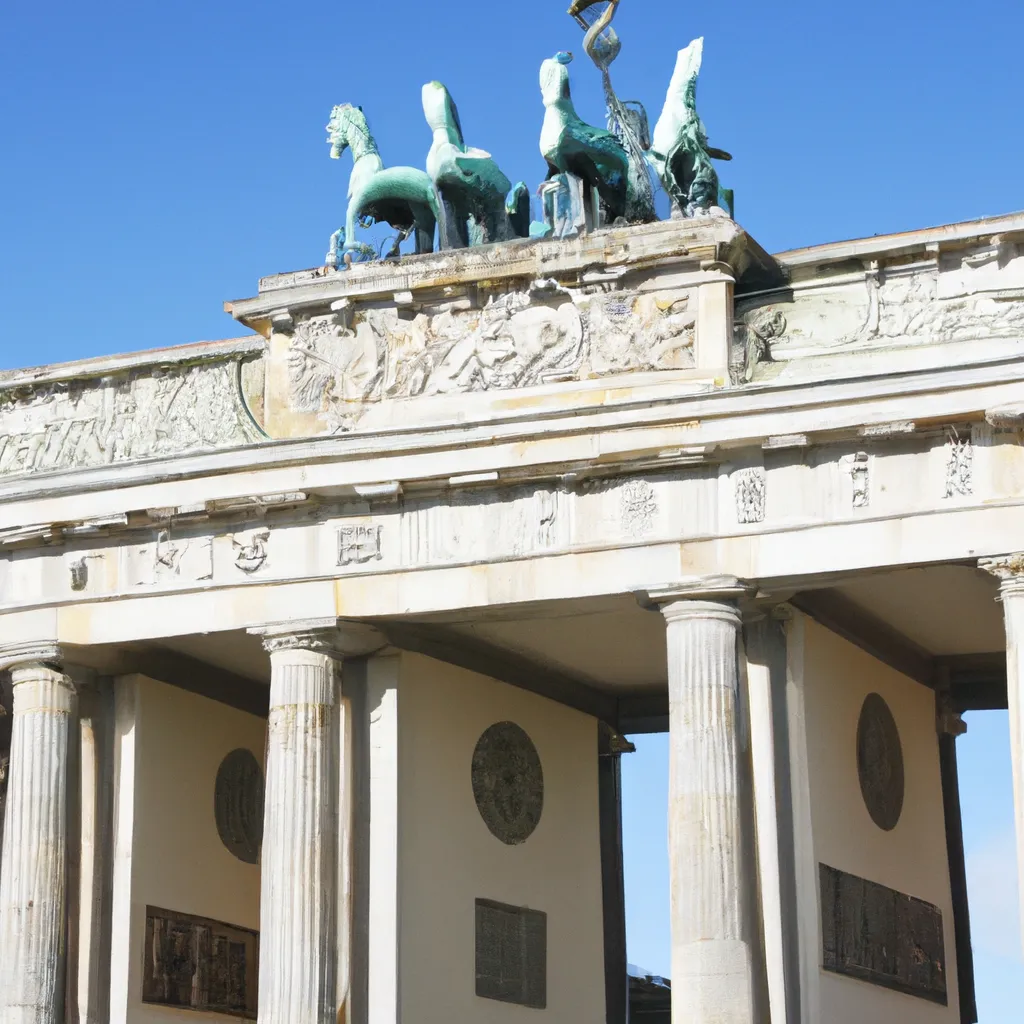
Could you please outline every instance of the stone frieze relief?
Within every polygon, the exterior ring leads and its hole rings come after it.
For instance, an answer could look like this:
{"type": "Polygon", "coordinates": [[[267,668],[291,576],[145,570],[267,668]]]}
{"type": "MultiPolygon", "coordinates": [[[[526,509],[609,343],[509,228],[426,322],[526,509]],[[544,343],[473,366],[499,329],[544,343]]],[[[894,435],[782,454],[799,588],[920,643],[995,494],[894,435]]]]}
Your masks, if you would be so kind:
{"type": "Polygon", "coordinates": [[[237,361],[166,368],[149,367],[115,377],[55,382],[0,391],[0,476],[46,471],[97,467],[127,461],[254,443],[261,436],[245,408],[239,385],[237,361]]]}
{"type": "MultiPolygon", "coordinates": [[[[703,464],[622,476],[582,475],[534,483],[470,486],[379,501],[358,501],[283,513],[272,525],[169,524],[164,528],[110,535],[100,541],[70,540],[65,547],[17,548],[0,553],[0,603],[8,607],[55,600],[73,602],[100,597],[311,578],[384,573],[420,568],[476,564],[588,550],[721,536],[784,523],[834,523],[870,514],[883,517],[928,508],[941,511],[952,497],[984,501],[998,475],[986,473],[981,487],[973,470],[973,444],[969,432],[901,442],[870,454],[857,444],[816,449],[820,458],[801,451],[772,453],[772,467],[703,464]],[[770,509],[766,499],[769,487],[774,495],[770,509]]],[[[1010,462],[1018,450],[1015,442],[1003,446],[1010,462]]]]}
{"type": "Polygon", "coordinates": [[[865,268],[863,279],[831,282],[825,277],[813,287],[796,288],[774,302],[761,298],[737,303],[733,361],[747,369],[747,380],[752,374],[752,364],[764,361],[765,354],[776,359],[820,350],[827,351],[1019,337],[1024,333],[1024,280],[1019,272],[1005,278],[1003,289],[998,289],[998,265],[994,262],[984,287],[963,285],[964,275],[970,272],[972,256],[962,256],[953,269],[945,261],[931,267],[903,268],[865,268]],[[772,328],[769,351],[757,349],[766,324],[772,328]]]}
{"type": "Polygon", "coordinates": [[[577,294],[552,282],[537,282],[528,290],[493,295],[478,308],[407,313],[398,308],[344,310],[334,315],[314,317],[296,324],[287,355],[291,407],[295,412],[322,413],[330,430],[351,429],[359,419],[362,404],[385,400],[509,389],[637,371],[689,368],[694,365],[695,304],[689,292],[577,294]]]}

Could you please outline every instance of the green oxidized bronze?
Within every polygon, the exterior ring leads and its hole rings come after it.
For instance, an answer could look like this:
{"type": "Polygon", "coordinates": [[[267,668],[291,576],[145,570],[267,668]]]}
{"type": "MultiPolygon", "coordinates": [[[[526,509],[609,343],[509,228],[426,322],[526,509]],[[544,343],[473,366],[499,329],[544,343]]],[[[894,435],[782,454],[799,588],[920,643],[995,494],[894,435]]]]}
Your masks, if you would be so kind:
{"type": "Polygon", "coordinates": [[[642,102],[620,100],[612,88],[609,69],[622,47],[611,23],[621,0],[574,0],[569,13],[585,30],[584,49],[601,73],[607,108],[607,129],[585,123],[574,109],[567,66],[573,55],[564,51],[541,63],[540,83],[545,112],[539,145],[549,171],[539,191],[543,221],[530,223],[530,198],[524,182],[513,187],[489,153],[466,145],[457,109],[445,85],[434,81],[422,87],[422,106],[434,139],[427,157],[427,172],[409,167],[385,168],[361,108],[345,104],[334,107],[327,127],[333,159],[351,148],[354,157],[345,227],[333,234],[326,264],[334,267],[377,256],[376,249],[356,239],[356,228],[386,221],[399,233],[387,256],[399,256],[401,243],[414,233],[416,253],[432,252],[435,227],[440,227],[440,248],[449,249],[526,237],[563,239],[605,224],[656,220],[652,171],[670,197],[673,216],[689,217],[710,212],[733,214],[733,193],[721,188],[713,159],[731,160],[729,153],[711,147],[696,108],[696,87],[702,59],[703,39],[696,39],[679,53],[663,109],[652,134],[642,102]]]}
{"type": "Polygon", "coordinates": [[[598,191],[609,223],[626,216],[628,196],[629,158],[622,144],[612,132],[585,123],[576,113],[571,97],[567,64],[573,59],[571,54],[562,52],[542,63],[540,73],[540,87],[546,110],[540,140],[540,150],[548,165],[548,179],[565,172],[574,175],[598,191]]]}
{"type": "Polygon", "coordinates": [[[619,0],[575,0],[568,12],[585,31],[583,49],[601,73],[607,113],[607,127],[623,145],[629,159],[626,219],[632,223],[656,220],[653,191],[646,151],[650,144],[648,119],[643,104],[637,101],[621,101],[611,83],[610,67],[621,51],[621,43],[611,23],[618,8],[619,0]]]}
{"type": "Polygon", "coordinates": [[[442,209],[440,224],[440,248],[446,249],[525,237],[529,230],[529,194],[524,182],[519,182],[514,188],[487,151],[466,146],[457,109],[446,87],[436,80],[422,87],[422,105],[427,122],[433,133],[433,142],[427,157],[427,172],[438,190],[442,209]]]}
{"type": "Polygon", "coordinates": [[[347,149],[351,149],[354,161],[348,188],[348,204],[345,227],[332,235],[327,260],[328,265],[339,266],[345,257],[365,258],[377,255],[373,248],[355,239],[356,223],[366,228],[375,222],[387,222],[400,233],[393,251],[396,255],[401,240],[415,232],[416,253],[431,252],[439,208],[436,190],[430,176],[423,171],[410,167],[385,168],[361,108],[346,104],[334,106],[327,128],[332,158],[339,159],[347,149]]]}
{"type": "Polygon", "coordinates": [[[732,160],[728,153],[709,146],[705,127],[696,110],[696,86],[702,59],[703,39],[699,37],[679,52],[663,110],[655,126],[648,156],[672,201],[675,211],[684,216],[692,216],[719,205],[721,191],[731,208],[732,193],[719,190],[719,179],[711,159],[732,160]]]}

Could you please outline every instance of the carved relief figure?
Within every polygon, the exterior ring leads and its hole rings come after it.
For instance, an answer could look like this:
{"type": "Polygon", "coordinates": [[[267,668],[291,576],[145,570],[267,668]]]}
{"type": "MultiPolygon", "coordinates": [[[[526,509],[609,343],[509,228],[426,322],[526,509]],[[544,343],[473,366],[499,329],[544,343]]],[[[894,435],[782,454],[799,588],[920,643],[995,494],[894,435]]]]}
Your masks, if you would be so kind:
{"type": "Polygon", "coordinates": [[[740,524],[759,523],[765,520],[766,486],[766,475],[764,470],[758,467],[739,470],[735,475],[735,489],[737,520],[740,524]]]}
{"type": "Polygon", "coordinates": [[[383,341],[369,321],[363,320],[351,328],[333,316],[310,319],[299,324],[289,347],[288,364],[292,407],[298,411],[309,412],[332,411],[338,429],[350,426],[352,419],[358,417],[358,403],[370,398],[379,382],[379,346],[383,347],[383,341]]]}
{"type": "Polygon", "coordinates": [[[432,314],[422,307],[412,315],[393,307],[348,308],[335,314],[314,317],[296,324],[287,355],[291,407],[296,412],[319,414],[331,431],[353,430],[369,404],[384,400],[518,388],[625,372],[688,369],[694,366],[696,311],[690,290],[676,288],[655,292],[609,292],[568,287],[540,278],[521,291],[490,293],[481,288],[483,305],[474,309],[443,307],[432,314]]]}
{"type": "Polygon", "coordinates": [[[944,282],[946,274],[937,268],[883,268],[867,266],[862,281],[833,284],[826,280],[820,286],[794,292],[786,300],[753,306],[737,305],[737,336],[741,343],[754,346],[745,359],[748,368],[765,358],[784,358],[787,352],[814,354],[809,350],[862,349],[1017,337],[1024,328],[1024,290],[1011,288],[1000,294],[948,294],[960,288],[959,279],[951,284],[944,282]],[[783,329],[774,330],[774,317],[783,329]]]}
{"type": "Polygon", "coordinates": [[[968,496],[973,493],[973,446],[970,436],[963,438],[951,436],[946,447],[947,455],[945,497],[968,496]]]}
{"type": "Polygon", "coordinates": [[[588,305],[588,332],[591,343],[591,369],[597,375],[638,369],[653,370],[688,368],[693,366],[693,347],[696,316],[690,308],[689,295],[658,296],[654,295],[634,296],[628,292],[592,297],[588,305]]]}
{"type": "Polygon", "coordinates": [[[657,501],[653,488],[646,480],[629,480],[623,486],[621,492],[621,518],[624,531],[634,537],[641,537],[651,530],[658,511],[657,501]]]}
{"type": "Polygon", "coordinates": [[[0,393],[0,476],[31,472],[94,467],[117,462],[250,443],[261,436],[244,408],[237,380],[237,362],[178,367],[127,374],[120,379],[102,378],[86,381],[56,382],[0,393]]]}
{"type": "Polygon", "coordinates": [[[235,551],[235,566],[246,574],[251,574],[261,569],[267,559],[267,544],[270,532],[268,528],[264,528],[245,534],[231,536],[232,544],[235,551]]]}
{"type": "Polygon", "coordinates": [[[438,394],[514,387],[566,378],[578,363],[581,354],[582,330],[578,313],[570,301],[555,307],[531,304],[528,294],[508,293],[491,299],[481,311],[475,328],[455,342],[424,383],[423,394],[438,394]]]}

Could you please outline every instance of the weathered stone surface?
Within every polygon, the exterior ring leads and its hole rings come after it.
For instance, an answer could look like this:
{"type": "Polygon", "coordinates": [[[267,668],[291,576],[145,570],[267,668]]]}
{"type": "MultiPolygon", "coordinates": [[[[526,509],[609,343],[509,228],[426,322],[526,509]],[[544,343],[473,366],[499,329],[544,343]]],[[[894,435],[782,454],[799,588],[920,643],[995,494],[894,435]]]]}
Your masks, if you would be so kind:
{"type": "Polygon", "coordinates": [[[668,817],[672,946],[672,1008],[674,1019],[742,1024],[754,1023],[754,956],[749,933],[748,917],[755,867],[746,854],[741,796],[741,748],[737,650],[740,615],[731,601],[705,599],[728,594],[735,581],[726,582],[724,592],[711,580],[707,592],[696,588],[692,599],[684,594],[658,597],[667,627],[670,732],[668,817]]]}
{"type": "MultiPolygon", "coordinates": [[[[67,784],[70,715],[74,705],[75,688],[67,676],[39,660],[22,660],[21,653],[0,652],[3,667],[12,667],[13,697],[13,730],[10,773],[0,881],[0,1018],[7,1024],[54,1024],[63,1018],[60,994],[66,899],[66,862],[68,835],[67,784]]],[[[56,646],[38,652],[49,661],[54,660],[56,646]]]]}
{"type": "Polygon", "coordinates": [[[823,252],[812,265],[808,249],[778,257],[790,274],[792,287],[736,302],[734,364],[746,366],[745,380],[753,377],[752,364],[762,363],[758,376],[765,377],[764,365],[772,361],[786,363],[863,352],[1019,338],[1024,329],[1024,246],[1003,236],[972,237],[965,231],[965,238],[929,243],[923,237],[913,260],[908,260],[905,251],[871,251],[865,246],[851,259],[854,243],[832,246],[836,254],[830,261],[823,252]]]}
{"type": "Polygon", "coordinates": [[[266,637],[264,642],[270,654],[272,670],[270,712],[268,727],[265,830],[261,874],[261,924],[259,1016],[260,1024],[289,1024],[298,1020],[314,1024],[336,1024],[338,832],[338,731],[336,662],[317,635],[285,634],[266,637]]]}
{"type": "Polygon", "coordinates": [[[358,310],[351,317],[330,315],[310,318],[297,324],[286,353],[292,410],[323,415],[329,430],[352,429],[357,425],[366,404],[388,399],[489,391],[578,380],[632,371],[692,368],[697,299],[693,290],[669,289],[662,292],[641,293],[570,290],[552,282],[539,281],[526,290],[492,294],[476,308],[405,314],[398,308],[358,310]]]}
{"type": "Polygon", "coordinates": [[[251,443],[263,436],[248,411],[241,395],[240,360],[253,352],[251,343],[217,358],[183,349],[179,361],[140,358],[102,361],[92,373],[88,362],[36,374],[31,371],[0,375],[0,476],[94,467],[161,456],[174,455],[251,443]]]}

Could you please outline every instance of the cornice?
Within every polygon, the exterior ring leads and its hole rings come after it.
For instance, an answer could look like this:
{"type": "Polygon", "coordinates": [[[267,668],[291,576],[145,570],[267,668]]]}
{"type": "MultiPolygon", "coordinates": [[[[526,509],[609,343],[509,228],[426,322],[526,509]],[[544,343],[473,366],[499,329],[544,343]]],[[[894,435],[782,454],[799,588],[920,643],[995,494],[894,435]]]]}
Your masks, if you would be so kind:
{"type": "MultiPolygon", "coordinates": [[[[356,432],[347,435],[275,440],[193,455],[181,455],[69,472],[43,473],[0,479],[0,505],[26,500],[57,497],[239,473],[302,467],[310,490],[318,467],[344,462],[350,483],[335,483],[336,491],[381,483],[379,465],[359,478],[359,468],[374,462],[425,455],[437,460],[454,451],[463,460],[467,451],[528,443],[567,442],[585,433],[613,434],[623,441],[620,451],[611,446],[598,460],[605,469],[619,463],[624,471],[643,469],[645,462],[667,467],[678,457],[687,462],[701,461],[705,453],[763,445],[776,435],[804,434],[810,446],[856,439],[877,440],[891,433],[905,433],[913,428],[913,401],[942,395],[945,422],[984,418],[986,410],[1001,402],[988,393],[971,398],[971,391],[1024,382],[1024,360],[1015,359],[829,382],[774,384],[680,393],[542,410],[532,408],[474,421],[456,421],[356,432]],[[685,430],[689,448],[629,449],[630,434],[672,429],[685,430]]],[[[519,459],[514,466],[498,468],[502,476],[536,477],[550,461],[541,454],[534,465],[519,459]]],[[[248,496],[228,493],[221,500],[252,501],[248,496]]],[[[923,420],[936,421],[931,407],[920,414],[923,420]]],[[[594,460],[579,459],[576,464],[583,470],[594,460]]],[[[562,472],[572,472],[572,466],[562,462],[562,472]]]]}
{"type": "Polygon", "coordinates": [[[44,640],[42,641],[24,641],[0,646],[0,671],[29,666],[34,664],[57,667],[62,664],[64,657],[61,647],[56,641],[44,640]]]}

